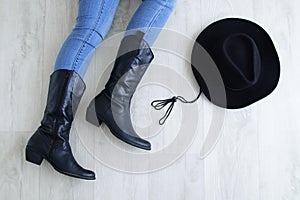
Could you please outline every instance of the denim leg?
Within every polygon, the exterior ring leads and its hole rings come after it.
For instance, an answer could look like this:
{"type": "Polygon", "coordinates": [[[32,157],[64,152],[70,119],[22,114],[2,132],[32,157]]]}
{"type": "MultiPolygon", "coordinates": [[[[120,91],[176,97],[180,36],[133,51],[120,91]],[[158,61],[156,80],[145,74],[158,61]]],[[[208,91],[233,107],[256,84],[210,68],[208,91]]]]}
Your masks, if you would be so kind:
{"type": "Polygon", "coordinates": [[[127,30],[125,34],[126,35],[134,34],[139,30],[145,33],[144,38],[150,46],[152,46],[160,32],[161,28],[162,29],[174,8],[176,3],[176,0],[143,0],[141,4],[131,19],[131,20],[128,25],[127,30]]]}
{"type": "Polygon", "coordinates": [[[111,26],[117,7],[119,3],[119,0],[78,0],[78,15],[76,19],[76,23],[71,33],[67,38],[63,44],[59,52],[55,63],[54,70],[64,69],[73,70],[77,72],[81,77],[83,77],[87,69],[91,59],[95,50],[99,45],[107,34],[111,26]]]}

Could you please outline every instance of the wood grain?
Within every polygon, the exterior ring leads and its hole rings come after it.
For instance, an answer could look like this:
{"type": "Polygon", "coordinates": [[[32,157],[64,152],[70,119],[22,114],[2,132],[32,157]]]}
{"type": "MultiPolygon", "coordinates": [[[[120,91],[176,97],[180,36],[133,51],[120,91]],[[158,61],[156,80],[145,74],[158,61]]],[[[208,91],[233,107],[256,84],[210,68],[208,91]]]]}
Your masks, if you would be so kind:
{"type": "MultiPolygon", "coordinates": [[[[97,199],[113,200],[117,199],[136,200],[162,200],[166,199],[183,200],[300,200],[300,123],[299,114],[300,96],[298,90],[300,83],[299,53],[300,49],[299,1],[295,0],[284,1],[280,0],[209,0],[178,0],[177,6],[167,23],[167,28],[193,39],[209,24],[219,19],[227,17],[239,17],[252,20],[261,25],[272,37],[281,60],[281,76],[279,84],[275,91],[265,99],[247,108],[233,111],[227,111],[219,141],[212,152],[203,160],[200,156],[201,145],[211,123],[213,105],[202,97],[197,101],[198,114],[197,134],[192,144],[185,154],[171,165],[152,172],[138,174],[122,172],[106,165],[97,155],[111,144],[110,139],[114,140],[113,136],[105,137],[105,125],[97,129],[84,121],[85,109],[89,102],[103,86],[98,85],[99,78],[105,70],[105,64],[116,52],[110,48],[110,44],[105,44],[97,49],[84,79],[88,87],[79,108],[71,136],[71,143],[74,154],[80,164],[96,171],[97,180],[91,182],[74,179],[58,174],[46,161],[39,167],[24,161],[24,149],[28,139],[39,124],[45,104],[49,80],[58,51],[74,25],[77,13],[77,0],[60,1],[56,0],[0,0],[0,22],[1,26],[0,37],[1,46],[0,51],[0,91],[1,95],[0,110],[0,135],[1,139],[0,162],[0,199],[29,199],[86,200],[97,199]]],[[[154,48],[155,54],[154,63],[167,66],[183,77],[196,93],[198,88],[188,64],[175,56],[154,48]]],[[[111,30],[107,38],[125,29],[129,19],[139,4],[139,0],[121,1],[111,30]]],[[[182,119],[177,115],[186,105],[176,104],[175,111],[160,133],[163,139],[156,143],[160,145],[169,144],[173,133],[177,130],[175,125],[182,119]]],[[[140,129],[152,119],[145,117],[139,122],[139,109],[134,108],[135,125],[140,129]]],[[[141,84],[156,78],[172,79],[167,72],[159,74],[148,74],[141,84]]],[[[181,51],[183,55],[188,56],[192,43],[178,44],[170,42],[181,51]]],[[[132,153],[141,153],[122,143],[119,148],[132,153]]],[[[170,88],[182,90],[182,84],[179,82],[170,88]]],[[[134,102],[135,106],[146,106],[141,102],[134,102]]],[[[152,129],[145,129],[145,134],[152,134],[152,129]]],[[[131,161],[121,157],[126,165],[131,161]]],[[[145,94],[145,99],[149,99],[151,94],[145,94]]],[[[155,95],[166,95],[159,92],[155,95]]]]}

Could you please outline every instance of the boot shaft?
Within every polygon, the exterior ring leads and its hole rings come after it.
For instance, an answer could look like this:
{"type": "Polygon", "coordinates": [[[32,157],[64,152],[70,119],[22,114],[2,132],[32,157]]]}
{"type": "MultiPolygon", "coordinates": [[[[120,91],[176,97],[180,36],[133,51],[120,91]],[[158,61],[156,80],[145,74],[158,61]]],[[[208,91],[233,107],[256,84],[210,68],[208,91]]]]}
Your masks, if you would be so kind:
{"type": "Polygon", "coordinates": [[[127,94],[133,94],[137,86],[148,67],[154,57],[153,53],[150,47],[147,43],[143,38],[144,33],[140,32],[136,35],[130,35],[123,38],[120,45],[114,65],[114,66],[109,79],[105,86],[105,88],[109,96],[111,96],[115,87],[118,82],[124,86],[123,88],[127,94]],[[123,84],[127,79],[127,84],[123,84]]]}
{"type": "Polygon", "coordinates": [[[48,92],[47,102],[46,107],[44,112],[44,116],[41,122],[43,128],[49,129],[49,132],[57,132],[53,129],[58,128],[58,124],[64,125],[64,129],[69,129],[73,120],[81,98],[85,90],[85,85],[83,81],[79,75],[75,72],[70,70],[57,70],[51,74],[48,92]]]}

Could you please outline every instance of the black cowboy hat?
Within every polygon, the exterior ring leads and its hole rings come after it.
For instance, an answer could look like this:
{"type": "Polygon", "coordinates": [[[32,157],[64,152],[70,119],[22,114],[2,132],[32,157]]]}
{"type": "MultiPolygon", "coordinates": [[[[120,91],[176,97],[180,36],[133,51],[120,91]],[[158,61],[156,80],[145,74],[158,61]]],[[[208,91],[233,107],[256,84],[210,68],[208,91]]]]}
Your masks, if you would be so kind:
{"type": "Polygon", "coordinates": [[[273,43],[267,32],[261,27],[255,23],[244,19],[236,18],[226,18],[213,23],[203,30],[197,38],[192,49],[191,64],[193,73],[200,87],[199,95],[193,100],[189,101],[181,96],[175,96],[169,99],[157,100],[152,101],[151,105],[157,110],[162,110],[167,104],[171,103],[164,116],[159,120],[159,124],[163,125],[171,112],[176,101],[184,103],[193,103],[199,98],[202,92],[213,103],[218,106],[231,109],[236,109],[245,107],[269,95],[276,87],[278,83],[280,74],[280,61],[273,43]]]}
{"type": "Polygon", "coordinates": [[[228,18],[213,23],[203,30],[198,37],[194,46],[192,54],[192,69],[195,77],[202,91],[211,102],[219,106],[227,108],[234,109],[245,107],[265,97],[275,89],[279,80],[280,72],[280,62],[272,40],[264,29],[258,25],[248,20],[236,18],[228,18]],[[223,83],[223,87],[225,98],[212,98],[211,93],[219,93],[220,87],[214,86],[217,84],[206,84],[218,82],[212,77],[218,77],[213,75],[216,71],[219,73],[223,83]],[[212,70],[211,65],[203,63],[203,56],[200,56],[196,49],[199,45],[208,53],[217,70],[212,70]],[[198,62],[198,67],[193,64],[198,62]],[[204,74],[200,72],[205,72],[204,74]]]}

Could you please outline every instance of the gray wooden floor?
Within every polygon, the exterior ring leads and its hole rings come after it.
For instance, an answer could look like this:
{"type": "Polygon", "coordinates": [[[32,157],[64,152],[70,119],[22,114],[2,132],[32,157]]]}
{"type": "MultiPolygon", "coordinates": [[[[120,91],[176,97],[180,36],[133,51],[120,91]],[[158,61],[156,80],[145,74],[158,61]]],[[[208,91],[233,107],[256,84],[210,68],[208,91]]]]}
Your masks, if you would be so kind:
{"type": "MultiPolygon", "coordinates": [[[[172,162],[159,165],[150,162],[148,171],[141,167],[134,173],[136,165],[135,158],[129,158],[125,155],[140,155],[146,157],[157,152],[144,153],[124,144],[111,137],[106,127],[96,128],[84,121],[85,109],[92,97],[103,85],[97,85],[100,76],[104,73],[109,73],[102,66],[106,59],[113,56],[116,51],[107,51],[105,44],[96,51],[85,78],[87,89],[80,106],[71,139],[71,143],[75,156],[82,165],[96,171],[97,180],[89,182],[58,175],[46,161],[39,167],[26,162],[24,158],[24,148],[28,139],[40,122],[45,104],[49,79],[55,59],[61,45],[73,27],[77,13],[77,0],[0,0],[0,39],[1,43],[0,54],[0,92],[1,96],[0,109],[1,113],[0,118],[0,199],[24,199],[32,200],[59,199],[66,200],[75,199],[86,200],[97,199],[114,200],[118,199],[145,200],[185,199],[190,200],[300,200],[300,122],[299,115],[300,95],[298,86],[300,85],[300,38],[299,14],[300,0],[179,0],[176,8],[165,27],[193,39],[209,24],[218,19],[229,17],[240,17],[252,20],[263,26],[272,37],[281,60],[281,78],[278,86],[272,94],[258,103],[244,109],[226,112],[223,128],[217,144],[211,153],[204,159],[200,156],[201,144],[209,126],[214,106],[203,97],[194,105],[176,105],[175,111],[164,127],[155,126],[158,136],[153,136],[155,147],[162,148],[179,134],[177,125],[181,121],[180,114],[186,109],[192,109],[191,117],[197,116],[194,126],[197,132],[192,144],[182,156],[172,162]],[[114,146],[120,151],[113,151],[109,146],[114,146]],[[124,156],[118,152],[127,152],[124,156]]],[[[133,109],[136,128],[145,134],[151,134],[152,129],[146,128],[152,116],[156,116],[151,123],[156,123],[158,115],[154,114],[147,103],[155,96],[154,91],[146,87],[148,82],[168,79],[172,84],[170,88],[177,93],[184,94],[191,98],[195,95],[198,89],[188,64],[177,57],[155,49],[156,56],[153,66],[141,83],[147,88],[139,92],[140,98],[146,101],[134,101],[133,109]],[[190,92],[182,90],[183,86],[191,88],[190,92]],[[178,74],[181,80],[174,78],[178,74]],[[166,66],[159,68],[159,64],[166,66]],[[145,108],[142,112],[140,107],[145,108]]],[[[111,32],[108,37],[124,30],[131,15],[139,4],[139,0],[121,1],[111,32]]],[[[184,54],[189,55],[190,45],[178,44],[184,54]]],[[[166,159],[174,155],[162,152],[159,157],[166,159]]],[[[180,134],[189,134],[190,126],[180,134]]]]}

